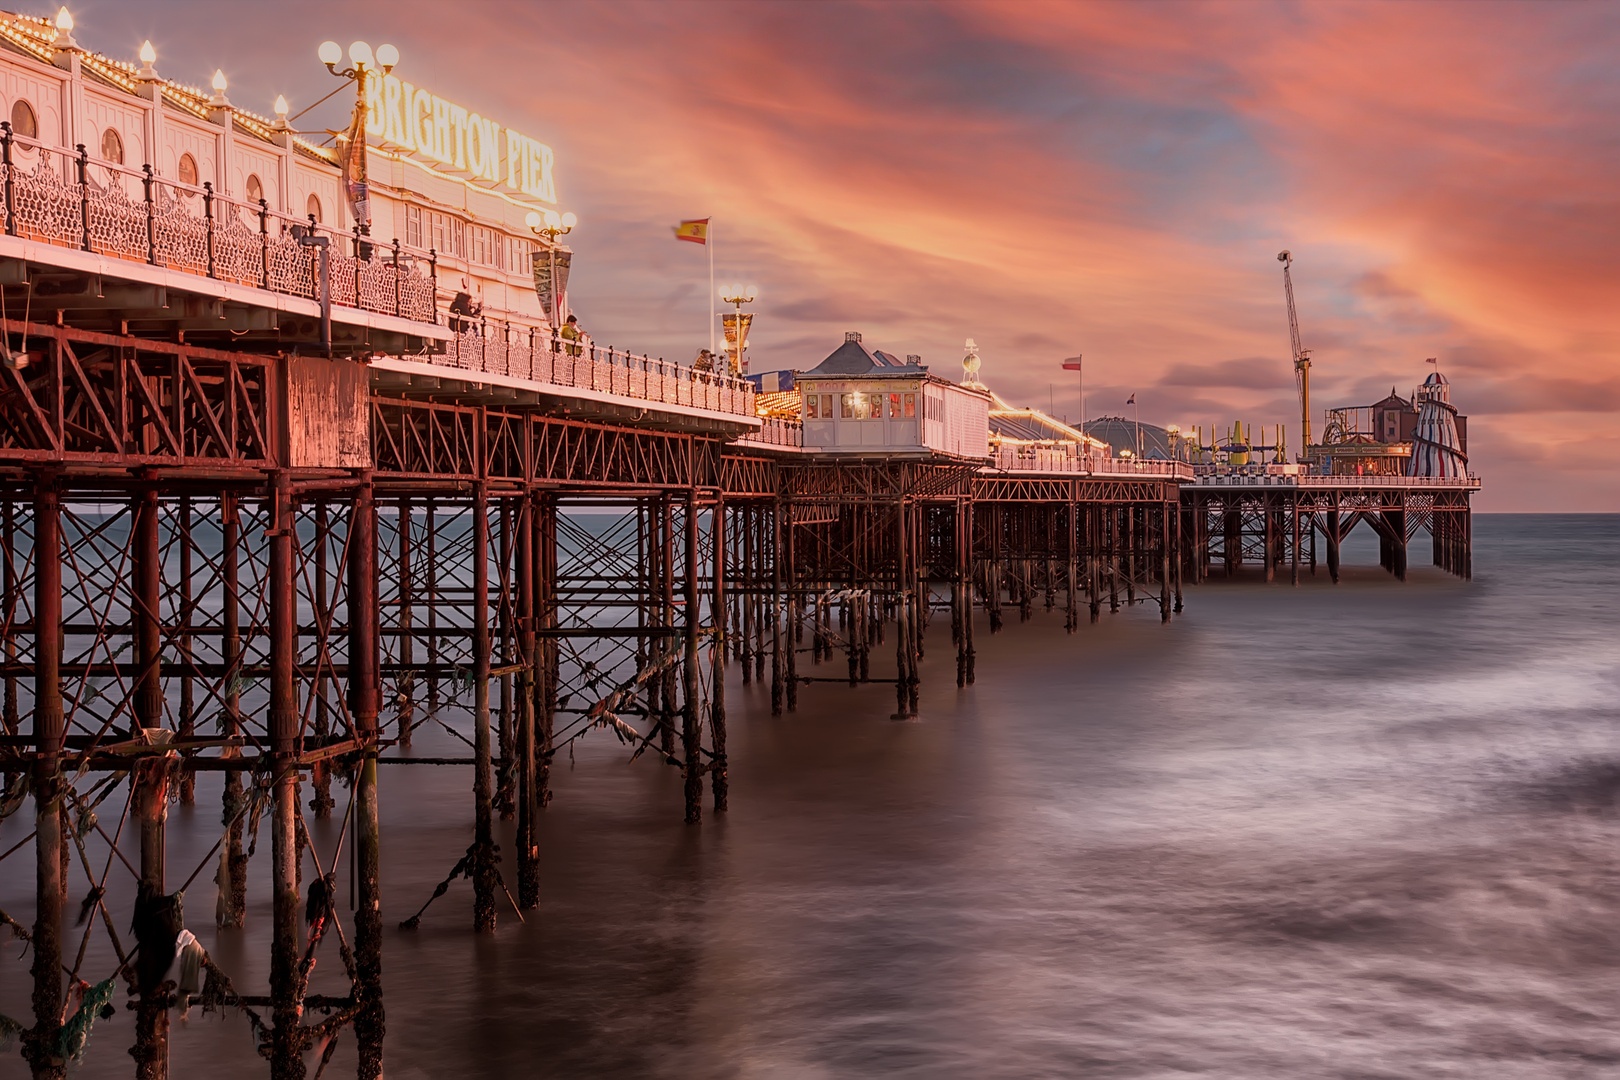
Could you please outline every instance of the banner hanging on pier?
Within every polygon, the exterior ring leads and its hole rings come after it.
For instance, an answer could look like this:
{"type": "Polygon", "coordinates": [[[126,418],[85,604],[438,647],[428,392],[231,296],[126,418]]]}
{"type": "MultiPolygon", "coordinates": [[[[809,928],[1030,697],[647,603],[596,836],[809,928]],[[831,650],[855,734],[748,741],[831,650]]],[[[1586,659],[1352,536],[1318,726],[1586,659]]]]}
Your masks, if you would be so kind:
{"type": "Polygon", "coordinates": [[[348,129],[342,159],[342,176],[345,193],[355,224],[369,226],[371,221],[366,166],[366,110],[363,100],[357,104],[348,129]]]}
{"type": "Polygon", "coordinates": [[[535,288],[546,318],[554,326],[558,326],[563,315],[562,307],[566,304],[566,293],[572,252],[564,249],[535,251],[532,256],[532,265],[535,288]]]}

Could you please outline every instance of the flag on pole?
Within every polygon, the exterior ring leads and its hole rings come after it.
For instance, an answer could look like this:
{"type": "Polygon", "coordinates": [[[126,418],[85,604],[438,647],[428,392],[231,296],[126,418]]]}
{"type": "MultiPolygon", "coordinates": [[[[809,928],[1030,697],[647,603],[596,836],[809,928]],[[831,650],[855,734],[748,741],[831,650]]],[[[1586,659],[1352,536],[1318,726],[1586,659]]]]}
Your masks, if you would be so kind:
{"type": "Polygon", "coordinates": [[[1075,356],[1077,357],[1068,358],[1062,361],[1062,368],[1065,370],[1071,370],[1078,371],[1082,370],[1082,356],[1075,356]]]}
{"type": "Polygon", "coordinates": [[[346,141],[341,151],[341,171],[346,198],[356,224],[369,226],[371,220],[367,171],[366,134],[365,126],[367,113],[365,100],[360,100],[356,105],[346,136],[346,141]]]}
{"type": "Polygon", "coordinates": [[[675,228],[675,235],[677,239],[706,245],[708,241],[708,234],[709,218],[683,221],[675,228]]]}
{"type": "Polygon", "coordinates": [[[1130,397],[1125,404],[1128,405],[1135,405],[1135,394],[1133,393],[1130,397]]]}

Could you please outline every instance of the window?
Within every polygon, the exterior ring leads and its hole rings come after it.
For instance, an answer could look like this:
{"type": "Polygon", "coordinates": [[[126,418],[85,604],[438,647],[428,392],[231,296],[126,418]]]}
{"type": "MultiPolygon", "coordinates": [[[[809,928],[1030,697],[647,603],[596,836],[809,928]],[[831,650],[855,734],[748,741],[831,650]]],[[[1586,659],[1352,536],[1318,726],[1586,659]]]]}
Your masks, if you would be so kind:
{"type": "Polygon", "coordinates": [[[840,414],[842,418],[847,419],[854,417],[854,395],[846,393],[841,395],[840,410],[840,414]]]}
{"type": "Polygon", "coordinates": [[[188,153],[181,155],[178,162],[178,178],[182,183],[194,186],[198,184],[198,168],[195,158],[188,153]]]}
{"type": "Polygon", "coordinates": [[[30,138],[38,138],[38,127],[36,115],[32,106],[26,100],[18,99],[14,104],[11,111],[11,125],[14,133],[30,138]]]}
{"type": "Polygon", "coordinates": [[[498,266],[503,265],[502,250],[505,238],[493,230],[479,226],[468,226],[467,231],[469,244],[468,259],[472,262],[485,265],[498,266]]]}
{"type": "Polygon", "coordinates": [[[465,226],[462,221],[445,214],[424,210],[421,211],[423,230],[423,236],[419,246],[431,247],[437,254],[466,258],[465,226]]]}
{"type": "Polygon", "coordinates": [[[916,395],[909,393],[904,395],[904,417],[908,419],[915,418],[916,414],[916,395]]]}
{"type": "Polygon", "coordinates": [[[256,174],[251,174],[246,178],[245,189],[246,198],[251,202],[258,203],[264,198],[263,183],[256,174]]]}
{"type": "Polygon", "coordinates": [[[405,244],[412,247],[423,248],[422,209],[416,206],[406,206],[405,211],[405,244]]]}
{"type": "Polygon", "coordinates": [[[821,414],[823,419],[833,419],[833,413],[832,394],[821,394],[821,414]]]}
{"type": "Polygon", "coordinates": [[[125,159],[124,145],[118,132],[109,126],[103,133],[101,140],[101,156],[103,160],[122,165],[125,159]]]}
{"type": "Polygon", "coordinates": [[[818,419],[818,405],[819,395],[812,393],[805,396],[805,411],[804,418],[807,420],[818,419]]]}
{"type": "Polygon", "coordinates": [[[892,392],[889,396],[889,409],[888,414],[891,419],[899,419],[901,416],[901,394],[892,392]]]}
{"type": "Polygon", "coordinates": [[[307,215],[319,224],[323,220],[321,203],[317,195],[313,194],[308,195],[306,206],[307,215]]]}

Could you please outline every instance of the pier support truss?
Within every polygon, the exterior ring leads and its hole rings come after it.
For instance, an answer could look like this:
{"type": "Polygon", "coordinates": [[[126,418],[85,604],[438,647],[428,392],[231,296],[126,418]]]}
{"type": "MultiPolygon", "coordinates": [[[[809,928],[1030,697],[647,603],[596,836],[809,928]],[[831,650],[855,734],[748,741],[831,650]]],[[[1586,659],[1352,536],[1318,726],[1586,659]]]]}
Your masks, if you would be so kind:
{"type": "Polygon", "coordinates": [[[1399,580],[1406,580],[1410,543],[1425,530],[1431,535],[1433,564],[1467,581],[1472,575],[1470,490],[1410,486],[1359,487],[1348,477],[1344,486],[1311,488],[1195,487],[1184,490],[1181,517],[1189,542],[1185,547],[1186,571],[1194,581],[1206,580],[1213,568],[1230,577],[1246,564],[1261,567],[1268,582],[1285,572],[1296,585],[1302,572],[1316,574],[1319,556],[1332,580],[1339,581],[1341,543],[1357,525],[1365,523],[1379,536],[1381,566],[1399,580]]]}
{"type": "Polygon", "coordinates": [[[746,683],[769,681],[772,712],[793,712],[807,683],[892,684],[897,718],[918,717],[929,625],[948,611],[958,687],[975,682],[975,626],[1062,608],[1068,631],[1132,604],[1153,604],[1165,622],[1181,608],[1183,573],[1199,579],[1213,560],[1298,564],[1302,536],[1339,538],[1364,519],[1386,536],[1387,565],[1401,574],[1408,538],[1428,527],[1441,566],[1468,575],[1467,496],[1387,499],[1335,492],[1296,498],[1181,494],[1173,480],[994,474],[969,461],[822,458],[733,447],[713,433],[583,421],[484,395],[373,391],[361,365],[295,356],[255,356],[50,326],[11,324],[7,345],[28,360],[0,371],[0,866],[12,874],[32,855],[35,911],[0,915],[31,947],[32,1015],[22,1022],[21,1049],[35,1077],[60,1077],[120,988],[134,1005],[138,1076],[167,1077],[171,1010],[197,1004],[243,1016],[276,1080],[304,1077],[307,1056],[329,1062],[336,1039],[354,1040],[360,1077],[382,1076],[385,1038],[380,769],[463,767],[471,804],[471,843],[430,895],[390,898],[412,929],[441,895],[468,896],[472,930],[485,934],[542,902],[541,817],[551,799],[551,771],[580,738],[614,736],[637,768],[673,768],[683,779],[679,813],[691,824],[728,808],[726,665],[746,683]],[[216,925],[246,925],[251,859],[268,860],[271,948],[268,986],[239,985],[183,930],[208,918],[207,882],[217,883],[216,925]],[[219,842],[196,864],[173,865],[165,831],[170,805],[219,799],[219,842]],[[415,752],[428,733],[458,749],[437,758],[415,752]]]}

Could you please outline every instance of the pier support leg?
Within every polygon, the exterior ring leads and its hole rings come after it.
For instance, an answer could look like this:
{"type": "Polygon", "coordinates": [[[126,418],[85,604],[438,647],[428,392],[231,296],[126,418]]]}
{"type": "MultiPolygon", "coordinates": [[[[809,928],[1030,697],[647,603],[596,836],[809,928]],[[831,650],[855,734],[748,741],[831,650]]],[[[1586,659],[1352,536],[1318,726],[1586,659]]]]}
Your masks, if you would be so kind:
{"type": "MultiPolygon", "coordinates": [[[[140,951],[137,966],[139,998],[136,1016],[136,1037],[130,1052],[135,1061],[137,1080],[165,1080],[168,1073],[168,996],[164,988],[164,974],[174,950],[172,930],[161,914],[170,903],[165,891],[166,829],[170,759],[164,754],[141,759],[133,771],[133,807],[139,830],[140,867],[135,924],[140,951]]],[[[137,667],[134,728],[153,732],[163,726],[160,620],[162,558],[159,535],[159,506],[156,488],[148,482],[134,498],[132,527],[134,540],[132,616],[137,667]]]]}
{"type": "Polygon", "coordinates": [[[1340,542],[1341,536],[1340,515],[1335,498],[1335,506],[1326,512],[1327,565],[1331,581],[1336,585],[1340,579],[1340,542]]]}
{"type": "Polygon", "coordinates": [[[356,883],[355,944],[355,997],[360,1009],[354,1022],[359,1058],[358,1076],[363,1080],[378,1080],[382,1076],[385,1021],[381,981],[380,830],[377,783],[377,739],[379,734],[380,662],[378,598],[378,543],[375,505],[370,473],[366,473],[352,503],[347,569],[349,614],[348,669],[349,706],[357,734],[365,741],[355,778],[353,846],[356,883]]]}
{"type": "Polygon", "coordinates": [[[1290,494],[1287,498],[1287,505],[1292,528],[1291,553],[1291,584],[1297,587],[1300,581],[1301,545],[1301,532],[1300,511],[1297,494],[1290,494]]]}
{"type": "MultiPolygon", "coordinates": [[[[785,672],[783,661],[784,634],[782,625],[783,611],[783,502],[778,499],[774,504],[771,517],[773,534],[770,552],[772,582],[769,606],[771,661],[771,713],[777,716],[783,713],[785,672]]],[[[786,642],[791,648],[791,636],[786,642]]]]}
{"type": "Polygon", "coordinates": [[[523,669],[518,697],[517,753],[517,817],[516,830],[518,897],[519,906],[526,911],[539,903],[538,853],[538,815],[540,808],[536,771],[536,709],[540,662],[535,631],[536,603],[535,589],[536,498],[528,495],[522,501],[517,524],[518,625],[523,669]]]}
{"type": "Polygon", "coordinates": [[[55,1054],[63,1004],[62,938],[63,888],[60,853],[63,840],[63,783],[61,757],[65,732],[60,680],[62,648],[61,612],[60,499],[54,476],[43,475],[37,478],[34,503],[35,593],[34,599],[35,643],[33,732],[35,755],[31,780],[35,806],[36,912],[33,929],[32,1000],[35,1025],[24,1037],[24,1052],[35,1080],[63,1080],[67,1063],[55,1054]]]}
{"type": "MultiPolygon", "coordinates": [[[[728,632],[726,587],[726,504],[722,494],[717,496],[712,512],[711,527],[713,573],[711,612],[715,637],[711,657],[710,727],[712,756],[710,766],[713,803],[716,813],[727,811],[728,784],[726,746],[725,653],[728,632]]],[[[746,656],[742,667],[747,668],[746,656]]]]}
{"type": "Polygon", "coordinates": [[[1173,508],[1170,502],[1162,502],[1160,510],[1160,594],[1161,622],[1168,623],[1171,618],[1171,536],[1173,508]]]}
{"type": "Polygon", "coordinates": [[[280,471],[273,477],[271,491],[269,579],[270,641],[270,707],[269,730],[273,767],[272,852],[273,906],[270,985],[273,1022],[271,1041],[271,1080],[302,1080],[305,1074],[300,1031],[302,1008],[299,974],[299,868],[301,859],[298,803],[300,722],[295,676],[297,657],[297,616],[290,478],[280,471]]]}
{"type": "Polygon", "coordinates": [[[414,720],[414,676],[412,672],[414,646],[413,635],[412,512],[411,501],[407,498],[400,498],[398,508],[399,556],[398,631],[398,645],[397,654],[402,670],[399,680],[398,723],[398,738],[402,746],[410,747],[414,720]]]}
{"type": "Polygon", "coordinates": [[[475,804],[474,869],[474,932],[494,932],[497,922],[495,896],[497,867],[493,830],[493,780],[490,695],[491,643],[489,612],[489,507],[487,482],[480,481],[474,494],[472,532],[473,591],[472,602],[472,659],[474,688],[474,800],[475,804]]]}
{"type": "MultiPolygon", "coordinates": [[[[239,572],[241,531],[239,502],[236,493],[226,492],[220,496],[221,529],[222,635],[221,653],[226,672],[225,711],[227,737],[240,737],[242,733],[240,696],[242,653],[240,621],[241,603],[239,572]]],[[[232,769],[225,772],[222,813],[229,822],[219,868],[220,903],[216,912],[216,922],[220,928],[241,928],[245,922],[247,857],[243,845],[245,822],[238,810],[244,803],[243,771],[232,769]]],[[[223,756],[240,757],[240,751],[233,746],[222,750],[223,756]]]]}
{"type": "Polygon", "coordinates": [[[682,744],[684,767],[685,821],[689,824],[700,823],[702,814],[702,770],[700,757],[701,717],[699,705],[700,682],[699,655],[700,617],[699,606],[699,526],[697,497],[695,490],[688,492],[685,503],[685,617],[682,722],[682,744]]]}

